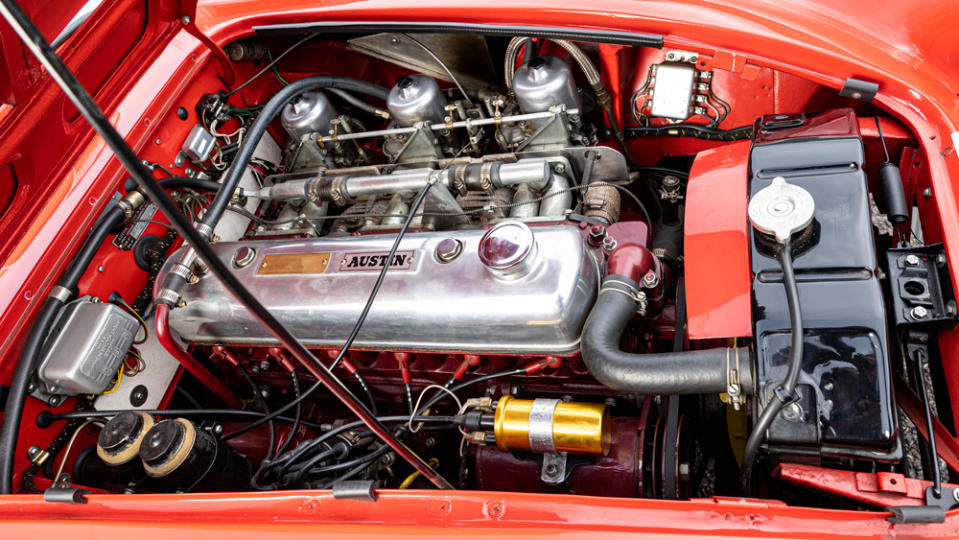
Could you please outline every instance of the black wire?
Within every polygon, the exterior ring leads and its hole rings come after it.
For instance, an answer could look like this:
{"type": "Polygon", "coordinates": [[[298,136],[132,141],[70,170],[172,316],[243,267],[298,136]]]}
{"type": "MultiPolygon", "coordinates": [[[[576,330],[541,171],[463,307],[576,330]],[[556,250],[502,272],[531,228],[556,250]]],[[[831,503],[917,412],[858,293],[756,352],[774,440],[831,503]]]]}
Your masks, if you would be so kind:
{"type": "Polygon", "coordinates": [[[885,157],[885,163],[890,163],[890,159],[888,151],[885,140],[883,134],[879,117],[875,116],[875,122],[877,127],[879,138],[881,142],[884,151],[885,157]]]}
{"type": "MultiPolygon", "coordinates": [[[[201,416],[217,417],[222,416],[236,416],[250,418],[263,418],[268,415],[262,412],[234,409],[136,409],[136,411],[152,415],[176,417],[201,416]]],[[[37,416],[37,424],[42,427],[46,427],[51,422],[76,418],[84,419],[100,417],[109,418],[130,410],[104,410],[102,411],[86,411],[58,413],[53,413],[49,411],[41,411],[37,416]]],[[[318,430],[324,428],[321,424],[300,420],[302,425],[318,430]]],[[[271,418],[292,424],[296,419],[290,417],[276,415],[271,418]]]]}
{"type": "Polygon", "coordinates": [[[783,283],[785,288],[791,323],[791,348],[787,375],[777,390],[777,394],[771,397],[749,436],[744,450],[740,482],[742,493],[747,496],[750,491],[750,479],[757,453],[769,427],[782,408],[783,402],[778,395],[781,391],[785,398],[793,395],[802,367],[804,338],[801,308],[798,287],[794,272],[790,243],[779,244],[779,257],[783,275],[783,283]]]}
{"type": "MultiPolygon", "coordinates": [[[[287,439],[277,451],[277,455],[279,455],[286,451],[291,444],[296,435],[300,425],[302,409],[302,404],[297,403],[294,418],[294,422],[289,432],[289,435],[287,439]]],[[[299,378],[295,370],[292,370],[290,373],[293,385],[294,397],[297,398],[300,396],[301,390],[299,378]]]]}
{"type": "MultiPolygon", "coordinates": [[[[372,392],[370,388],[367,384],[365,380],[359,372],[355,370],[353,374],[359,384],[366,395],[370,403],[370,410],[374,415],[378,415],[378,412],[375,400],[372,392]]],[[[393,260],[391,258],[387,260],[393,260]]]]}
{"type": "MultiPolygon", "coordinates": [[[[253,400],[259,404],[265,414],[270,414],[266,401],[261,394],[259,388],[244,365],[238,362],[237,366],[244,378],[250,386],[253,392],[253,400]]],[[[273,419],[267,422],[269,433],[269,444],[266,455],[266,460],[270,460],[273,456],[276,440],[276,431],[273,419]]]]}
{"type": "Polygon", "coordinates": [[[414,407],[414,402],[413,400],[411,384],[405,382],[404,385],[409,411],[410,416],[413,416],[415,414],[414,407]]]}

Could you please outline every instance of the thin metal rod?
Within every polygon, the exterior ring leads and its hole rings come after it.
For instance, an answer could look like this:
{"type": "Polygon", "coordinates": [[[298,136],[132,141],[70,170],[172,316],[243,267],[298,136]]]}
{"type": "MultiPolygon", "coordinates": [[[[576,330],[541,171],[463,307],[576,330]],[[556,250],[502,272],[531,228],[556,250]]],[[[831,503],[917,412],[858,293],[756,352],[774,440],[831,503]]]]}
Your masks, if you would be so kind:
{"type": "Polygon", "coordinates": [[[934,493],[936,497],[941,497],[941,473],[939,465],[939,458],[934,431],[933,417],[924,374],[925,353],[921,350],[916,350],[910,355],[912,360],[916,365],[915,372],[917,380],[916,384],[919,391],[919,396],[923,403],[926,426],[928,436],[929,452],[931,455],[930,464],[934,493]]]}
{"type": "Polygon", "coordinates": [[[112,125],[82,85],[70,71],[15,0],[0,0],[0,13],[49,72],[51,76],[94,129],[105,141],[142,189],[167,217],[173,226],[228,291],[301,363],[328,388],[333,395],[340,400],[375,434],[440,489],[453,489],[452,485],[430,467],[426,462],[390,433],[351,392],[341,381],[330,373],[242,284],[218,257],[195,229],[178,211],[175,204],[112,125]]]}
{"type": "MultiPolygon", "coordinates": [[[[548,111],[500,117],[473,119],[447,123],[429,124],[430,128],[435,131],[441,131],[462,128],[469,128],[497,124],[515,123],[546,118],[552,118],[561,114],[574,115],[579,114],[579,109],[568,109],[561,112],[548,111]]],[[[415,127],[399,127],[393,128],[341,134],[318,137],[314,140],[318,142],[331,142],[380,137],[391,135],[411,134],[417,132],[419,128],[415,127]]]]}

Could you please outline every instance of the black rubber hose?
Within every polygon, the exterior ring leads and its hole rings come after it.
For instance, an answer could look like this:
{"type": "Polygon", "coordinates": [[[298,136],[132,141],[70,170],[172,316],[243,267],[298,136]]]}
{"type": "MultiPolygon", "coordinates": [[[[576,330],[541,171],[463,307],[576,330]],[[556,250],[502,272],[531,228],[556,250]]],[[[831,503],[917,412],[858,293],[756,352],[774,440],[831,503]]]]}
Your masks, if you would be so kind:
{"type": "Polygon", "coordinates": [[[70,265],[57,284],[75,293],[75,288],[80,279],[106,238],[125,218],[123,209],[114,204],[94,226],[70,265]]]}
{"type": "MultiPolygon", "coordinates": [[[[611,389],[624,393],[645,395],[668,394],[697,394],[725,392],[727,388],[727,369],[737,353],[734,349],[720,348],[679,352],[638,354],[621,351],[618,346],[625,327],[636,314],[638,303],[630,294],[640,290],[637,284],[626,276],[612,275],[605,279],[600,293],[584,327],[581,347],[583,360],[593,377],[611,389]]],[[[751,374],[748,352],[742,348],[739,352],[740,377],[744,388],[751,388],[751,374]]]]}
{"type": "MultiPolygon", "coordinates": [[[[31,377],[36,370],[42,347],[64,302],[56,298],[47,298],[39,310],[18,361],[6,400],[0,435],[0,494],[11,494],[13,487],[13,470],[21,420],[31,377]]],[[[100,220],[96,223],[73,260],[59,280],[58,285],[70,291],[72,296],[76,296],[76,285],[102,244],[113,229],[124,220],[124,212],[120,207],[115,205],[108,210],[100,220]]]]}
{"type": "Polygon", "coordinates": [[[255,120],[244,136],[243,141],[223,180],[221,189],[218,191],[201,221],[212,230],[216,225],[226,209],[260,140],[273,120],[281,111],[285,105],[304,92],[320,88],[335,88],[367,95],[385,101],[389,95],[389,90],[365,81],[348,77],[324,75],[309,77],[296,81],[280,90],[263,106],[255,120]]]}
{"type": "Polygon", "coordinates": [[[784,405],[782,398],[792,398],[801,372],[803,355],[804,333],[798,287],[794,272],[790,243],[779,244],[779,258],[783,273],[783,279],[791,323],[791,346],[788,371],[775,396],[769,400],[748,438],[743,455],[740,483],[743,494],[749,495],[751,475],[757,453],[769,427],[784,405]]]}
{"type": "Polygon", "coordinates": [[[218,191],[221,186],[220,183],[210,180],[204,180],[186,177],[171,177],[158,180],[159,184],[165,189],[188,188],[195,189],[199,191],[218,191]]]}
{"type": "Polygon", "coordinates": [[[35,364],[40,352],[41,347],[54,322],[55,318],[63,304],[55,298],[47,298],[41,307],[23,349],[11,383],[4,410],[2,428],[0,428],[0,459],[2,459],[2,470],[0,470],[0,494],[11,494],[13,486],[13,469],[21,419],[27,394],[30,378],[36,367],[35,364]]]}

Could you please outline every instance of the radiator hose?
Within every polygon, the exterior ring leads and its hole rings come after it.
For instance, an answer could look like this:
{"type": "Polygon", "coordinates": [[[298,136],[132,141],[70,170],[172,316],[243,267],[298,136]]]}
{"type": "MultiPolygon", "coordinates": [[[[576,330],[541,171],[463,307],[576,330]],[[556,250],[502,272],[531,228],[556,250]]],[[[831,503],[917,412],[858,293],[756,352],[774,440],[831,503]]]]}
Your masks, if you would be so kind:
{"type": "Polygon", "coordinates": [[[739,359],[739,377],[744,391],[751,391],[753,385],[748,349],[719,348],[674,352],[641,354],[624,352],[620,348],[620,340],[626,326],[636,315],[641,302],[636,298],[641,290],[636,281],[624,275],[613,274],[605,278],[596,302],[585,323],[581,347],[583,361],[593,377],[606,386],[619,392],[643,395],[670,394],[700,394],[726,392],[728,382],[727,371],[737,354],[739,359]]]}

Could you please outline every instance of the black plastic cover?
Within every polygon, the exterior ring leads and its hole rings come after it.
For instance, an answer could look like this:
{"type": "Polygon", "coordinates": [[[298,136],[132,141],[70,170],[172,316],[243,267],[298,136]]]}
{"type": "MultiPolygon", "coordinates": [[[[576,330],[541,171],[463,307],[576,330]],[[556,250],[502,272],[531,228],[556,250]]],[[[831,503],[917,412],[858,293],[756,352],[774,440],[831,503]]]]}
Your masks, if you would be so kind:
{"type": "MultiPolygon", "coordinates": [[[[864,151],[855,114],[849,109],[832,111],[813,117],[800,115],[765,117],[757,122],[750,164],[750,197],[779,176],[811,193],[816,205],[814,223],[792,241],[805,332],[803,365],[797,389],[799,410],[787,407],[771,425],[767,438],[770,450],[777,453],[853,457],[894,460],[901,454],[891,383],[886,317],[871,226],[866,178],[863,171],[864,151]]],[[[753,284],[753,311],[760,406],[764,406],[786,375],[790,346],[790,321],[780,267],[773,243],[751,229],[753,284]]]]}

